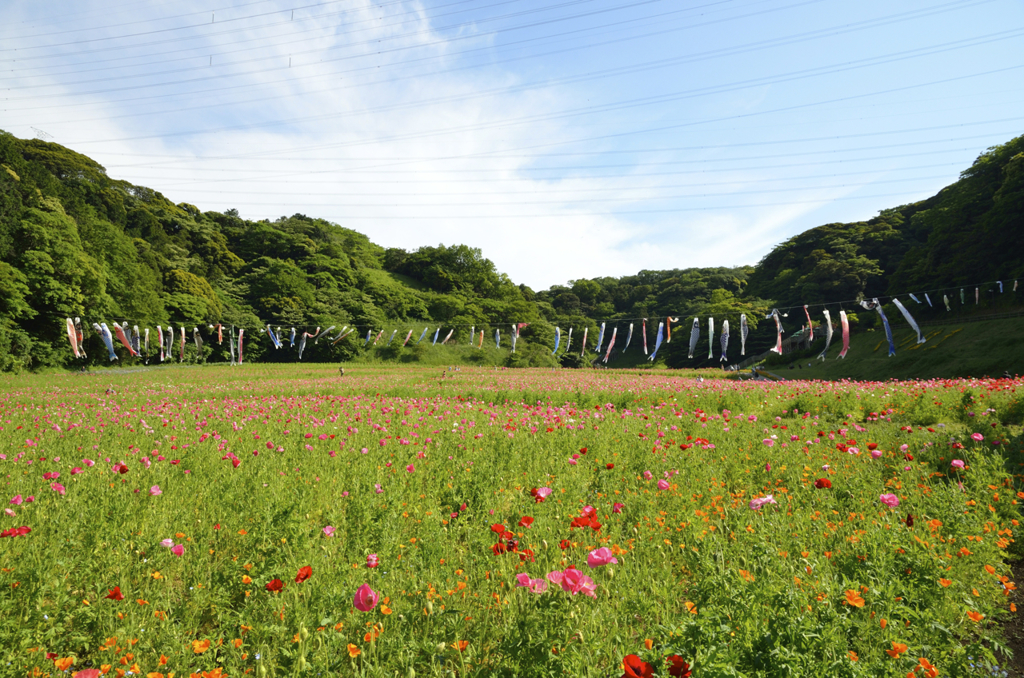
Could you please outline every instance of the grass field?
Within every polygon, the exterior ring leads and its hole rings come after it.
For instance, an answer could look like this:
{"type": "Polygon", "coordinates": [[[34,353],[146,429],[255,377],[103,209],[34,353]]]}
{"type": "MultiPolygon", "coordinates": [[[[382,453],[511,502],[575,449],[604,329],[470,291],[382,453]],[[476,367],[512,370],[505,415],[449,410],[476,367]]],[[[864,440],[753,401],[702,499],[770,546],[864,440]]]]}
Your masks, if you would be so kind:
{"type": "Polygon", "coordinates": [[[1015,613],[1016,590],[1008,563],[1019,551],[1019,481],[1024,462],[1019,381],[941,380],[907,383],[737,382],[663,371],[653,373],[475,368],[351,367],[339,378],[334,367],[251,365],[4,378],[0,392],[0,462],[6,490],[0,549],[0,666],[2,675],[285,676],[711,676],[1003,676],[1001,621],[1015,613]]]}

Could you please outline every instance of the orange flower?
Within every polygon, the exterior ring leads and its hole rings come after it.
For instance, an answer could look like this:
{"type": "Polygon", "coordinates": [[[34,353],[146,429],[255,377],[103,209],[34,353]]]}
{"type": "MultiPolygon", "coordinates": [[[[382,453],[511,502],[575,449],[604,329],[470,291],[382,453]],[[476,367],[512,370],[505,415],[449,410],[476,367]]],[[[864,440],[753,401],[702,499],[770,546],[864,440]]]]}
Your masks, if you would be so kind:
{"type": "Polygon", "coordinates": [[[919,658],[919,663],[918,667],[915,667],[915,673],[920,669],[924,678],[937,678],[939,675],[938,669],[925,658],[919,658]]]}
{"type": "Polygon", "coordinates": [[[468,641],[464,640],[458,641],[452,643],[451,647],[461,652],[465,650],[468,645],[468,641]]]}
{"type": "Polygon", "coordinates": [[[740,569],[739,573],[743,579],[749,582],[755,582],[755,576],[751,575],[749,571],[740,569]]]}
{"type": "Polygon", "coordinates": [[[243,575],[242,580],[243,584],[248,584],[252,583],[252,578],[247,575],[243,575]]]}
{"type": "Polygon", "coordinates": [[[241,648],[243,644],[243,640],[240,638],[232,640],[232,644],[236,649],[241,648]]]}
{"type": "Polygon", "coordinates": [[[340,622],[336,624],[333,627],[336,632],[341,632],[344,626],[344,622],[340,622]]]}
{"type": "Polygon", "coordinates": [[[695,604],[689,601],[685,601],[685,605],[688,612],[695,615],[697,614],[697,608],[695,604]]]}
{"type": "Polygon", "coordinates": [[[192,651],[196,654],[201,654],[205,652],[209,649],[211,645],[211,641],[207,639],[202,641],[192,641],[191,645],[192,647],[192,651]]]}
{"type": "Polygon", "coordinates": [[[392,610],[389,606],[382,604],[380,608],[380,610],[384,615],[388,615],[392,614],[392,610]]]}
{"type": "Polygon", "coordinates": [[[355,658],[361,654],[361,650],[355,645],[351,643],[347,645],[347,650],[350,658],[355,658]]]}
{"type": "Polygon", "coordinates": [[[991,565],[985,564],[984,568],[988,574],[993,575],[995,574],[995,570],[991,565]]]}
{"type": "Polygon", "coordinates": [[[883,618],[880,621],[880,627],[883,629],[885,629],[887,625],[887,620],[883,618]]]}
{"type": "Polygon", "coordinates": [[[865,605],[865,601],[856,590],[846,590],[845,595],[846,603],[854,607],[861,608],[865,605]]]}
{"type": "Polygon", "coordinates": [[[59,658],[54,660],[54,663],[57,669],[61,671],[67,671],[74,662],[74,657],[66,657],[64,658],[59,658]]]}
{"type": "Polygon", "coordinates": [[[890,657],[898,659],[901,655],[907,652],[908,646],[904,644],[893,641],[891,644],[893,648],[885,651],[890,657]]]}
{"type": "Polygon", "coordinates": [[[984,619],[984,615],[982,613],[975,611],[968,611],[967,616],[973,621],[977,623],[984,619]]]}
{"type": "Polygon", "coordinates": [[[944,578],[940,578],[939,581],[940,585],[945,588],[945,587],[949,587],[952,583],[952,581],[944,578]]]}
{"type": "Polygon", "coordinates": [[[167,665],[168,657],[162,654],[161,655],[158,664],[161,666],[167,665]]]}
{"type": "Polygon", "coordinates": [[[858,657],[857,653],[851,650],[852,651],[848,651],[848,655],[851,661],[855,662],[859,661],[859,657],[858,657]]]}
{"type": "Polygon", "coordinates": [[[647,650],[651,650],[653,646],[653,640],[648,638],[644,640],[644,645],[647,650]]]}
{"type": "Polygon", "coordinates": [[[164,674],[163,673],[155,672],[150,672],[146,674],[146,678],[164,678],[164,674]]]}

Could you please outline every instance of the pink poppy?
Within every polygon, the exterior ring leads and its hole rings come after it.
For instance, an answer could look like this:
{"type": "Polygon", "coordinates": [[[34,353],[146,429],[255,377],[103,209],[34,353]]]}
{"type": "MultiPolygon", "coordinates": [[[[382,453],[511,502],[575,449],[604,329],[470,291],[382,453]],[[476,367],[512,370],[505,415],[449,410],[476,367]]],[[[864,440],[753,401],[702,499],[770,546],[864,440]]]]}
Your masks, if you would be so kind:
{"type": "Polygon", "coordinates": [[[159,485],[153,485],[149,490],[149,496],[158,496],[162,494],[162,491],[159,485]]]}
{"type": "Polygon", "coordinates": [[[18,494],[19,495],[16,495],[11,499],[9,503],[13,505],[21,505],[23,502],[22,495],[18,494]]]}
{"type": "Polygon", "coordinates": [[[662,479],[658,481],[657,486],[659,490],[665,490],[669,489],[670,485],[669,484],[666,480],[662,479]]]}
{"type": "Polygon", "coordinates": [[[979,433],[976,432],[971,435],[972,440],[976,442],[981,442],[985,439],[984,438],[983,434],[979,433]]]}
{"type": "Polygon", "coordinates": [[[543,579],[537,579],[531,578],[526,572],[517,574],[517,587],[524,587],[534,593],[540,594],[546,591],[548,587],[547,582],[543,579]]]}
{"type": "Polygon", "coordinates": [[[66,493],[64,486],[59,483],[55,482],[51,484],[50,488],[62,496],[64,496],[66,493]]]}
{"type": "Polygon", "coordinates": [[[184,550],[184,545],[180,544],[172,546],[171,551],[174,555],[178,557],[182,557],[184,550]]]}
{"type": "Polygon", "coordinates": [[[588,553],[587,564],[592,569],[605,565],[618,564],[618,562],[608,547],[602,547],[588,553]]]}
{"type": "Polygon", "coordinates": [[[379,563],[377,554],[368,554],[366,560],[366,564],[368,568],[376,568],[379,563]]]}
{"type": "Polygon", "coordinates": [[[174,544],[173,539],[167,538],[169,539],[165,539],[160,542],[160,546],[167,548],[170,548],[174,546],[174,544]]]}
{"type": "Polygon", "coordinates": [[[881,494],[879,497],[880,502],[891,508],[895,508],[899,506],[899,501],[898,497],[894,494],[889,493],[887,494],[881,494]]]}
{"type": "Polygon", "coordinates": [[[596,598],[596,585],[591,578],[588,577],[574,567],[570,566],[563,572],[556,571],[550,572],[547,576],[548,580],[561,586],[566,591],[573,595],[581,592],[592,597],[596,598]]]}
{"type": "Polygon", "coordinates": [[[951,467],[959,469],[965,469],[965,462],[959,459],[955,459],[951,461],[951,467]]]}
{"type": "Polygon", "coordinates": [[[764,506],[770,504],[777,504],[773,496],[769,494],[764,497],[752,499],[749,503],[749,508],[752,510],[758,510],[764,506]]]}
{"type": "Polygon", "coordinates": [[[354,605],[359,611],[367,612],[373,609],[376,605],[379,599],[379,594],[373,591],[368,584],[364,583],[356,592],[354,598],[354,605]]]}
{"type": "Polygon", "coordinates": [[[406,471],[409,473],[413,473],[415,470],[414,464],[410,464],[406,466],[406,471]]]}
{"type": "Polygon", "coordinates": [[[622,503],[617,502],[613,504],[613,513],[621,513],[625,505],[622,503]]]}
{"type": "Polygon", "coordinates": [[[336,530],[333,526],[328,525],[323,528],[323,533],[328,537],[333,537],[336,530]]]}

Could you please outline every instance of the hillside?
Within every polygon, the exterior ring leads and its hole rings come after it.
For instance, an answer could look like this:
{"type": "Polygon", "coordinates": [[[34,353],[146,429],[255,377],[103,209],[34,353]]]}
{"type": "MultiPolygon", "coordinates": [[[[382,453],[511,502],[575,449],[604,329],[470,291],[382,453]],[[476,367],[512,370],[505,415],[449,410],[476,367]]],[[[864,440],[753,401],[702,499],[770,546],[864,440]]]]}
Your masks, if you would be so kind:
{"type": "Polygon", "coordinates": [[[1024,352],[1020,351],[1018,338],[1024,330],[1024,316],[958,324],[931,325],[922,328],[927,338],[927,343],[916,345],[916,334],[907,326],[894,330],[894,339],[897,348],[895,356],[888,357],[888,346],[884,333],[879,330],[859,333],[851,337],[850,351],[845,359],[837,359],[841,346],[834,342],[825,361],[816,358],[824,346],[824,339],[816,340],[811,350],[769,360],[767,369],[786,379],[850,379],[880,381],[891,379],[920,379],[966,377],[1001,377],[1007,371],[1012,375],[1024,374],[1024,352]]]}
{"type": "MultiPolygon", "coordinates": [[[[487,345],[500,329],[506,346],[512,323],[524,323],[516,356],[498,352],[453,359],[507,365],[556,365],[552,352],[556,325],[562,329],[564,350],[568,328],[574,328],[573,353],[560,360],[566,366],[586,364],[577,351],[585,328],[593,350],[601,321],[607,322],[605,347],[615,327],[620,333],[608,367],[632,367],[645,363],[640,334],[646,317],[648,345],[652,351],[658,326],[670,312],[680,320],[673,327],[674,341],[659,352],[658,362],[673,367],[718,366],[718,359],[687,358],[690,322],[697,315],[705,333],[707,315],[734,323],[731,357],[738,357],[738,317],[745,312],[751,327],[747,356],[765,350],[775,338],[763,317],[772,307],[840,300],[1024,276],[1024,136],[987,151],[956,182],[928,200],[887,210],[868,222],[819,226],[780,244],[755,266],[644,271],[632,276],[573,281],[539,292],[514,283],[477,249],[458,245],[385,250],[357,231],[302,214],[261,221],[246,220],[235,210],[204,212],[185,202],[175,204],[156,190],[111,178],[100,164],[59,144],[17,138],[0,130],[0,370],[75,365],[64,332],[64,318],[79,316],[86,324],[88,363],[107,364],[105,352],[89,323],[125,321],[142,328],[171,325],[202,328],[215,323],[246,328],[248,360],[297,360],[296,350],[273,350],[256,332],[270,322],[285,332],[356,325],[359,334],[332,347],[326,342],[310,343],[302,359],[316,361],[359,360],[421,361],[437,327],[453,330],[451,342],[468,347],[470,327],[484,331],[487,345]],[[432,335],[418,347],[363,346],[367,330],[420,334],[428,326],[432,335]],[[630,322],[637,334],[623,354],[630,322]]],[[[985,291],[985,303],[969,312],[1017,305],[1016,295],[985,291]]],[[[227,346],[207,341],[207,361],[227,360],[227,346]]],[[[875,314],[851,315],[856,330],[873,328],[875,314]]],[[[920,320],[941,316],[940,309],[916,308],[920,320]]],[[[894,310],[887,313],[896,326],[903,321],[894,310]]]]}

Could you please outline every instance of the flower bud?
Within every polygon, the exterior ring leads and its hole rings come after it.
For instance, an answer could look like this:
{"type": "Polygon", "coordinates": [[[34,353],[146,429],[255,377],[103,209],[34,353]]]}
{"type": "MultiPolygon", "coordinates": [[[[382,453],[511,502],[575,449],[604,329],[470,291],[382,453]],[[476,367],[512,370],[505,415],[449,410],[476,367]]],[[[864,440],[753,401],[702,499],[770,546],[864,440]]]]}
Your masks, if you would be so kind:
{"type": "Polygon", "coordinates": [[[309,637],[309,633],[304,624],[300,624],[299,633],[301,640],[305,641],[309,637]]]}
{"type": "Polygon", "coordinates": [[[407,678],[414,678],[416,677],[416,673],[413,667],[410,666],[407,673],[407,678]]]}
{"type": "Polygon", "coordinates": [[[428,600],[426,604],[426,610],[428,615],[432,615],[433,613],[433,606],[432,601],[428,600]]]}

